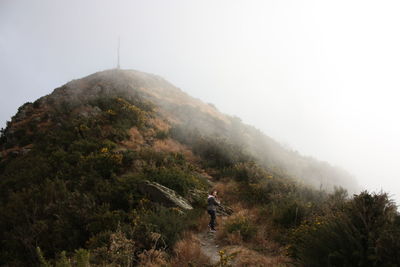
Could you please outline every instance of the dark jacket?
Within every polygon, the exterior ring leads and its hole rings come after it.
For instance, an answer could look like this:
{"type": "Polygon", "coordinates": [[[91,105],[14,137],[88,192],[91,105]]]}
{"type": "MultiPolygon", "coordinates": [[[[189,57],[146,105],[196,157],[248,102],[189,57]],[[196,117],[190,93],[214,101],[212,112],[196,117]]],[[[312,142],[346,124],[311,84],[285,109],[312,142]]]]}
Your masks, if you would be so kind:
{"type": "Polygon", "coordinates": [[[219,206],[220,206],[220,202],[212,195],[209,195],[208,198],[208,203],[207,210],[211,210],[216,211],[216,207],[219,206]]]}

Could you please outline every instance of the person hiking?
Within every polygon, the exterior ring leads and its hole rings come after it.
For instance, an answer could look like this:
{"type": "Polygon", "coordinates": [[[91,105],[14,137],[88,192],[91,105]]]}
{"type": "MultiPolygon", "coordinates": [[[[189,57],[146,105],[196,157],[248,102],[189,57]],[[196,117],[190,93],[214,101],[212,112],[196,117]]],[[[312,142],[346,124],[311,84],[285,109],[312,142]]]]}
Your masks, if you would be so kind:
{"type": "Polygon", "coordinates": [[[208,204],[207,207],[207,211],[210,216],[210,222],[208,226],[210,227],[210,231],[215,232],[216,218],[216,207],[219,206],[221,207],[220,202],[217,198],[217,190],[212,190],[208,196],[208,201],[207,199],[208,204]]]}

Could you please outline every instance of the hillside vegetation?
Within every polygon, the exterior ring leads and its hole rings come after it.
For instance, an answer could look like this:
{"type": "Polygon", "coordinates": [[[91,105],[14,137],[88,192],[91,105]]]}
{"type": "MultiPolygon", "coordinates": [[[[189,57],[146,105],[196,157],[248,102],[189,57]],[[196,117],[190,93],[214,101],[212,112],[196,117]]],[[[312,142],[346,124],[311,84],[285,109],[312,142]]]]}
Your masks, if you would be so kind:
{"type": "Polygon", "coordinates": [[[363,191],[350,198],[345,188],[353,192],[358,188],[353,178],[344,171],[286,149],[253,127],[242,123],[240,119],[222,114],[213,106],[192,98],[160,77],[136,71],[120,70],[108,70],[71,82],[32,103],[25,103],[1,132],[0,185],[0,265],[11,266],[113,266],[211,266],[210,260],[201,252],[196,236],[207,224],[205,194],[212,187],[219,191],[224,203],[233,207],[234,215],[220,220],[217,241],[221,246],[235,246],[246,252],[239,255],[231,251],[220,251],[220,266],[231,264],[238,266],[399,266],[400,260],[397,252],[400,247],[400,219],[396,207],[384,193],[376,194],[363,191]],[[138,186],[145,180],[156,182],[175,191],[190,202],[194,209],[186,211],[167,207],[151,201],[138,186]]]}

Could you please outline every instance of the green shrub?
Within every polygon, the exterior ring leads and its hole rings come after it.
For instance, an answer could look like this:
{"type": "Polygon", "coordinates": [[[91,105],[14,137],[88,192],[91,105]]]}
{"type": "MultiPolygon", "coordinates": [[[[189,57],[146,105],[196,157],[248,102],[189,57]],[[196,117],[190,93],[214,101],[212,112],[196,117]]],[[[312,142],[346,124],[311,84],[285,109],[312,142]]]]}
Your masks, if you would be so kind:
{"type": "Polygon", "coordinates": [[[266,179],[271,176],[271,175],[267,173],[264,169],[260,168],[255,162],[241,162],[236,164],[231,168],[225,171],[224,174],[230,174],[235,180],[239,182],[252,183],[257,183],[261,181],[262,179],[266,179]]]}
{"type": "Polygon", "coordinates": [[[132,266],[135,254],[136,249],[136,245],[134,241],[127,238],[126,234],[119,229],[114,232],[108,233],[107,240],[104,245],[96,248],[91,251],[91,263],[97,266],[132,266]]]}
{"type": "Polygon", "coordinates": [[[75,251],[76,267],[90,267],[90,252],[84,249],[79,249],[75,251]]]}
{"type": "Polygon", "coordinates": [[[165,131],[159,130],[156,132],[156,136],[155,136],[156,138],[161,140],[166,139],[170,136],[170,135],[169,131],[165,131]]]}
{"type": "Polygon", "coordinates": [[[382,260],[381,261],[394,266],[400,264],[400,252],[399,254],[400,246],[400,215],[396,215],[396,217],[393,223],[385,228],[382,232],[378,243],[377,244],[377,252],[380,256],[382,260]]]}
{"type": "Polygon", "coordinates": [[[395,205],[389,200],[386,194],[370,194],[367,192],[362,192],[344,205],[344,210],[333,212],[321,217],[317,217],[312,221],[305,223],[293,231],[291,252],[298,262],[306,266],[395,266],[399,263],[397,253],[392,252],[398,251],[400,243],[389,237],[391,235],[398,239],[400,230],[399,225],[395,223],[398,216],[395,205]]]}
{"type": "Polygon", "coordinates": [[[243,184],[237,185],[240,187],[239,192],[240,196],[240,200],[248,204],[254,205],[258,205],[267,204],[271,202],[270,197],[271,197],[267,192],[265,187],[264,184],[260,183],[256,183],[252,184],[243,184]]]}
{"type": "Polygon", "coordinates": [[[145,161],[147,165],[151,170],[151,168],[160,167],[167,167],[169,168],[177,166],[182,167],[186,167],[190,168],[191,167],[185,159],[185,157],[182,153],[164,152],[159,152],[152,149],[151,149],[146,148],[139,151],[136,158],[145,161]]]}
{"type": "Polygon", "coordinates": [[[271,216],[272,220],[278,225],[288,228],[296,226],[300,224],[305,217],[307,212],[307,207],[302,203],[297,200],[293,199],[284,199],[279,201],[275,201],[270,204],[271,216]]]}
{"type": "Polygon", "coordinates": [[[3,128],[1,128],[0,131],[0,148],[2,148],[5,143],[6,145],[7,139],[5,133],[5,129],[3,128]]]}
{"type": "Polygon", "coordinates": [[[60,254],[58,259],[57,260],[55,267],[72,267],[71,262],[71,260],[67,258],[66,252],[64,251],[63,250],[60,254]]]}
{"type": "Polygon", "coordinates": [[[145,116],[146,112],[142,110],[134,104],[126,99],[122,97],[117,97],[113,98],[107,97],[100,97],[91,101],[91,105],[94,106],[99,107],[103,112],[101,120],[104,121],[104,124],[108,124],[111,123],[114,127],[118,128],[127,129],[134,126],[142,127],[145,121],[145,116]]]}
{"type": "Polygon", "coordinates": [[[69,258],[67,256],[65,251],[63,251],[59,254],[58,259],[50,261],[46,260],[40,248],[38,246],[36,250],[36,251],[39,262],[40,267],[73,267],[71,266],[78,267],[89,267],[90,265],[90,252],[84,249],[81,249],[75,250],[74,254],[69,258]],[[51,262],[55,262],[52,265],[51,262]]]}
{"type": "Polygon", "coordinates": [[[183,230],[186,229],[186,224],[185,215],[180,213],[177,209],[166,208],[162,206],[158,206],[156,209],[146,214],[143,219],[145,224],[150,228],[151,232],[161,234],[161,238],[157,244],[156,248],[163,248],[164,246],[168,248],[172,248],[172,247],[178,239],[183,230]]]}
{"type": "Polygon", "coordinates": [[[154,181],[174,190],[182,196],[186,196],[188,194],[189,190],[194,188],[200,183],[193,175],[178,168],[168,168],[162,167],[164,168],[150,169],[147,173],[149,180],[154,181]]]}
{"type": "Polygon", "coordinates": [[[206,164],[211,167],[222,169],[231,167],[238,163],[243,162],[249,161],[252,159],[244,151],[242,147],[233,144],[229,142],[225,139],[208,137],[209,138],[201,138],[193,145],[193,149],[196,154],[200,155],[206,164]]]}
{"type": "Polygon", "coordinates": [[[242,237],[244,241],[250,241],[255,235],[257,231],[257,229],[255,225],[250,221],[250,219],[242,215],[237,215],[232,219],[226,222],[224,226],[224,230],[225,229],[227,233],[239,233],[241,237],[242,237]]]}
{"type": "Polygon", "coordinates": [[[221,169],[233,167],[236,163],[252,161],[253,159],[245,150],[243,146],[238,145],[231,143],[228,139],[217,136],[211,136],[201,135],[197,130],[192,128],[188,125],[180,126],[173,127],[170,131],[171,137],[191,147],[194,153],[200,156],[203,160],[203,164],[207,167],[211,167],[221,169]]]}

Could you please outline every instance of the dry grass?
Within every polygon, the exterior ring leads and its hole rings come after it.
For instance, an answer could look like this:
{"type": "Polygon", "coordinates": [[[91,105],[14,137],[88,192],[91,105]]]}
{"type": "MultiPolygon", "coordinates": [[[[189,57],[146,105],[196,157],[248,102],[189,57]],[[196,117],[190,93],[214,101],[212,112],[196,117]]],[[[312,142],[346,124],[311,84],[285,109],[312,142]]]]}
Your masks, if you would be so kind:
{"type": "Polygon", "coordinates": [[[219,231],[217,235],[217,239],[222,240],[225,244],[230,245],[243,245],[243,239],[240,233],[238,232],[230,233],[219,231]]]}
{"type": "Polygon", "coordinates": [[[143,91],[152,96],[153,100],[157,102],[162,102],[167,108],[171,106],[179,106],[183,103],[199,110],[200,111],[220,120],[221,122],[226,124],[230,124],[230,121],[227,116],[221,113],[213,106],[204,103],[198,99],[193,98],[184,92],[177,88],[172,86],[173,87],[162,88],[158,88],[154,87],[150,88],[139,88],[143,91]]]}
{"type": "Polygon", "coordinates": [[[271,236],[270,231],[265,225],[261,225],[258,229],[257,233],[253,241],[252,245],[259,250],[261,250],[266,253],[275,255],[284,254],[285,254],[285,251],[283,247],[277,243],[271,240],[271,236]]]}
{"type": "MultiPolygon", "coordinates": [[[[247,250],[251,251],[253,250],[262,251],[262,253],[269,256],[266,258],[258,257],[260,262],[264,261],[271,262],[267,264],[275,264],[273,261],[280,262],[284,259],[285,263],[289,259],[280,255],[286,255],[285,248],[273,241],[274,234],[276,234],[276,228],[271,226],[269,222],[264,219],[258,207],[247,208],[240,203],[236,203],[232,207],[235,212],[232,216],[228,217],[221,221],[222,223],[220,229],[217,233],[216,237],[221,243],[232,246],[232,245],[242,247],[247,249],[243,255],[248,255],[247,250]],[[236,232],[228,233],[226,226],[235,221],[239,218],[245,218],[249,220],[252,225],[256,227],[256,233],[250,240],[244,241],[240,232],[236,232]]],[[[247,256],[243,256],[242,262],[247,262],[247,256]]],[[[277,266],[275,265],[265,265],[268,266],[277,266]]],[[[248,265],[249,267],[254,265],[248,265]]]]}
{"type": "Polygon", "coordinates": [[[140,254],[138,255],[139,261],[139,266],[146,267],[154,267],[165,266],[167,263],[167,255],[164,251],[153,249],[149,249],[151,250],[146,250],[140,254]]]}
{"type": "Polygon", "coordinates": [[[210,221],[210,217],[207,212],[203,212],[205,213],[198,219],[197,229],[195,229],[199,232],[202,232],[208,230],[208,225],[210,221]]]}
{"type": "Polygon", "coordinates": [[[145,141],[144,138],[140,132],[137,128],[138,127],[134,127],[129,130],[130,138],[129,140],[125,141],[122,142],[122,144],[128,148],[133,149],[137,149],[144,144],[145,141]]]}
{"type": "Polygon", "coordinates": [[[148,124],[149,123],[157,129],[161,131],[168,131],[171,127],[168,123],[163,120],[162,120],[158,118],[149,118],[148,120],[148,124]]]}
{"type": "MultiPolygon", "coordinates": [[[[232,222],[236,222],[242,220],[242,218],[246,218],[247,221],[247,219],[251,222],[255,221],[254,215],[250,212],[250,210],[245,209],[239,204],[237,204],[233,206],[234,214],[222,220],[220,231],[217,232],[217,239],[228,245],[241,245],[244,243],[241,234],[238,232],[229,233],[227,229],[227,225],[231,224],[232,222]]],[[[253,240],[250,241],[253,242],[253,240]]]]}
{"type": "Polygon", "coordinates": [[[175,244],[174,251],[174,257],[171,259],[170,264],[175,267],[190,266],[212,266],[209,257],[204,254],[201,249],[201,245],[199,239],[192,233],[186,233],[183,238],[175,244]]]}
{"type": "Polygon", "coordinates": [[[279,239],[282,235],[281,230],[275,226],[266,214],[266,210],[259,207],[254,207],[247,210],[247,211],[254,224],[257,225],[257,232],[251,243],[251,247],[263,252],[276,255],[281,254],[285,254],[283,247],[276,242],[272,241],[279,239]]]}
{"type": "Polygon", "coordinates": [[[188,161],[193,162],[195,159],[195,157],[190,149],[186,146],[172,139],[168,138],[169,139],[160,140],[156,140],[153,144],[154,151],[161,152],[179,153],[183,154],[188,161]]]}
{"type": "Polygon", "coordinates": [[[239,203],[240,203],[240,199],[238,199],[238,187],[237,183],[231,180],[227,179],[223,179],[214,185],[213,189],[218,191],[218,196],[223,202],[224,203],[229,205],[235,203],[236,206],[238,202],[239,203]]]}
{"type": "Polygon", "coordinates": [[[290,261],[287,257],[283,256],[269,256],[263,255],[257,252],[244,247],[238,246],[234,246],[236,247],[227,248],[227,254],[236,254],[233,260],[232,265],[236,267],[261,266],[263,267],[274,266],[274,267],[281,266],[289,266],[290,261]]]}

